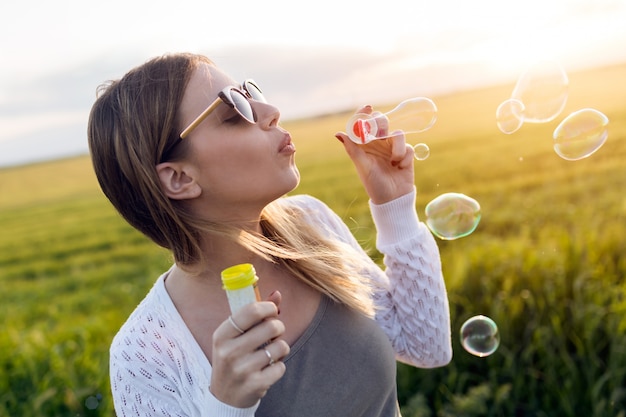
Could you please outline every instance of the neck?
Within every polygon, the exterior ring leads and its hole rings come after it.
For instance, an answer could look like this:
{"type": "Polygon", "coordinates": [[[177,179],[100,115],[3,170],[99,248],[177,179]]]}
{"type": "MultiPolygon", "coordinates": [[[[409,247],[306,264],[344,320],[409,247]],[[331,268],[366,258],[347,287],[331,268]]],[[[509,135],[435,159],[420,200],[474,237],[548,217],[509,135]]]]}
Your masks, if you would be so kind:
{"type": "MultiPolygon", "coordinates": [[[[220,235],[214,235],[210,234],[203,237],[201,244],[204,257],[204,262],[191,265],[187,265],[180,268],[185,270],[188,275],[201,279],[220,280],[220,275],[222,270],[235,264],[248,263],[254,264],[255,268],[268,262],[260,256],[236,242],[231,238],[220,235]]],[[[246,231],[255,235],[262,235],[260,223],[257,222],[257,228],[253,229],[248,228],[246,231]]],[[[245,230],[239,228],[242,232],[245,230]]]]}
{"type": "Polygon", "coordinates": [[[210,265],[196,266],[196,269],[191,270],[187,268],[183,269],[177,265],[172,270],[167,278],[166,285],[172,298],[187,300],[188,305],[194,305],[193,300],[197,300],[199,306],[211,299],[213,303],[219,300],[224,301],[221,277],[221,271],[233,265],[244,263],[252,263],[258,276],[263,276],[265,282],[272,282],[276,273],[280,266],[247,252],[238,257],[232,254],[227,259],[213,258],[210,265]]]}

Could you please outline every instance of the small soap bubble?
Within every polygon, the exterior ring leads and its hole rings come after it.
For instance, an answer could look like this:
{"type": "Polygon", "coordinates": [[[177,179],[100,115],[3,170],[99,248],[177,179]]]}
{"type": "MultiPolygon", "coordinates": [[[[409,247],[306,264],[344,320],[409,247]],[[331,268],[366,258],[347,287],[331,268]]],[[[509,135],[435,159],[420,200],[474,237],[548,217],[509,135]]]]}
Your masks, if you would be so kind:
{"type": "Polygon", "coordinates": [[[414,146],[414,155],[415,159],[421,161],[425,160],[429,157],[430,153],[430,150],[427,144],[423,143],[419,143],[415,145],[414,146]]]}
{"type": "Polygon", "coordinates": [[[479,203],[472,198],[460,193],[444,193],[428,203],[425,209],[426,219],[426,223],[433,234],[443,240],[452,240],[467,236],[475,230],[479,223],[481,216],[481,209],[479,203]]]}
{"type": "Polygon", "coordinates": [[[495,322],[491,318],[481,315],[469,318],[462,326],[460,332],[461,343],[465,350],[471,354],[480,357],[485,357],[494,353],[500,345],[500,337],[498,328],[495,322]]]}
{"type": "Polygon", "coordinates": [[[595,109],[587,108],[572,113],[563,120],[553,132],[554,146],[555,151],[562,159],[573,161],[582,159],[588,157],[598,150],[606,141],[608,137],[608,128],[609,120],[607,116],[595,109]]]}
{"type": "Polygon", "coordinates": [[[569,82],[568,77],[562,66],[558,63],[553,61],[542,61],[531,66],[520,76],[513,91],[511,98],[521,101],[525,107],[523,121],[526,123],[543,123],[548,122],[556,118],[562,111],[566,103],[568,96],[568,90],[569,82]]]}
{"type": "Polygon", "coordinates": [[[524,104],[520,100],[514,99],[508,99],[501,103],[496,110],[496,123],[500,131],[506,134],[512,134],[522,127],[524,120],[524,116],[523,116],[525,108],[524,104]]]}

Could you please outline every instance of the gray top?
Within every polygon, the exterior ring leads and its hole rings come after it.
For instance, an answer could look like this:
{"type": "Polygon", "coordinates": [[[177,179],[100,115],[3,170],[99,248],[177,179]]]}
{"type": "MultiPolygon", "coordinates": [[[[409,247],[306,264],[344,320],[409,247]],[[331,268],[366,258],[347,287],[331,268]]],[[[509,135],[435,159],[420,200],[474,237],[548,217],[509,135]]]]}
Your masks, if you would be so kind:
{"type": "Polygon", "coordinates": [[[313,321],[304,333],[291,348],[291,353],[284,359],[286,374],[271,387],[261,402],[254,416],[259,417],[347,417],[355,416],[372,417],[399,417],[397,401],[395,353],[388,338],[376,322],[323,296],[313,321]]]}

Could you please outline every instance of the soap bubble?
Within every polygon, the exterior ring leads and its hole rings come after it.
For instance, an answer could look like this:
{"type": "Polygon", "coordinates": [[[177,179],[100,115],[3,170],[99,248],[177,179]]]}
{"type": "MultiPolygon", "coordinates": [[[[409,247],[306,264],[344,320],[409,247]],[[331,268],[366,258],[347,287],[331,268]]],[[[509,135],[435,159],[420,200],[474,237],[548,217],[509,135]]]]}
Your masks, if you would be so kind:
{"type": "Polygon", "coordinates": [[[430,150],[427,144],[423,143],[419,143],[415,145],[414,146],[414,158],[420,161],[426,160],[429,156],[430,154],[430,150]]]}
{"type": "Polygon", "coordinates": [[[444,193],[428,203],[425,209],[426,217],[426,223],[433,234],[443,240],[452,240],[467,236],[475,230],[481,218],[480,204],[475,200],[461,193],[444,193]]]}
{"type": "Polygon", "coordinates": [[[516,99],[508,99],[501,103],[496,110],[496,122],[500,131],[506,134],[511,134],[520,129],[523,124],[525,107],[521,101],[516,99]]]}
{"type": "Polygon", "coordinates": [[[608,137],[608,127],[609,119],[602,113],[594,109],[586,108],[572,113],[563,120],[553,132],[554,146],[555,151],[562,159],[573,161],[585,158],[597,151],[606,141],[608,137]]]}
{"type": "Polygon", "coordinates": [[[460,331],[461,343],[466,351],[475,356],[484,357],[488,356],[495,352],[499,346],[500,342],[500,337],[497,325],[493,320],[488,317],[482,315],[478,315],[470,318],[463,324],[460,331]]]}
{"type": "Polygon", "coordinates": [[[511,98],[521,101],[525,108],[523,122],[538,123],[548,122],[556,118],[562,111],[567,101],[569,80],[566,73],[560,64],[552,61],[542,61],[528,68],[519,78],[513,91],[511,98]]]}

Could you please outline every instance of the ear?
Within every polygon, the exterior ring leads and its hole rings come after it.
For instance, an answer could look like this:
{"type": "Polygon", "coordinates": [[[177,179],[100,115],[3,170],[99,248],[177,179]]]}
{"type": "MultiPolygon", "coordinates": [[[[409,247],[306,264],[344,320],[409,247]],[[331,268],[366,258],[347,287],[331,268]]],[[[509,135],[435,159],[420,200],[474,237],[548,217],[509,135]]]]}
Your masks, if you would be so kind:
{"type": "Polygon", "coordinates": [[[201,195],[202,189],[195,179],[195,175],[191,174],[191,170],[182,164],[173,162],[164,162],[156,166],[157,172],[160,180],[161,186],[167,196],[172,199],[181,200],[197,198],[201,195]]]}

